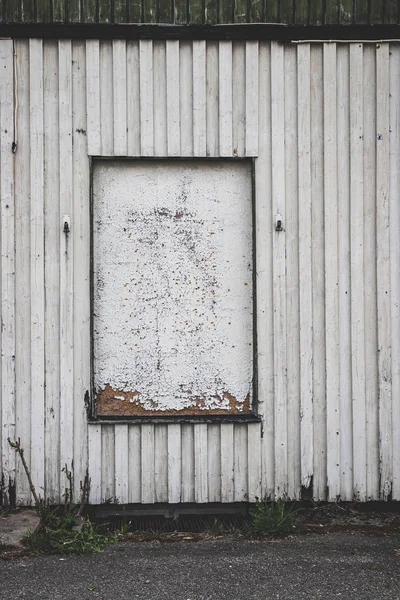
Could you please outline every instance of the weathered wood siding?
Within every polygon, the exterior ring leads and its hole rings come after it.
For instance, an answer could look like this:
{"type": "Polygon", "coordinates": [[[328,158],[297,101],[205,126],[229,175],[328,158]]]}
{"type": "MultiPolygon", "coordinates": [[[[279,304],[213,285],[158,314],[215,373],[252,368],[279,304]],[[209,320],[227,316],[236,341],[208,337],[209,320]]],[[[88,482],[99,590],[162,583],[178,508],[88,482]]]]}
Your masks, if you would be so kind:
{"type": "Polygon", "coordinates": [[[253,0],[249,2],[241,0],[223,0],[211,2],[204,2],[199,0],[119,0],[0,0],[0,16],[2,22],[37,22],[132,23],[160,23],[199,24],[276,22],[301,25],[350,24],[354,23],[367,24],[398,23],[400,19],[399,8],[397,0],[339,0],[253,0]]]}
{"type": "Polygon", "coordinates": [[[16,41],[14,70],[12,41],[0,41],[1,263],[2,286],[1,439],[3,483],[17,481],[17,502],[30,502],[27,480],[7,443],[7,436],[20,437],[38,491],[57,501],[65,489],[63,464],[73,465],[76,492],[89,464],[92,504],[114,497],[123,502],[228,502],[275,496],[299,498],[304,485],[316,500],[400,498],[400,207],[400,46],[396,44],[362,44],[192,43],[67,41],[35,41],[16,41]],[[85,394],[90,387],[90,268],[89,156],[255,156],[258,361],[259,424],[187,424],[86,423],[85,394]],[[62,230],[64,214],[71,217],[71,232],[67,237],[62,230]],[[284,232],[275,232],[275,218],[282,214],[284,232]],[[17,151],[12,154],[14,117],[17,151]]]}
{"type": "Polygon", "coordinates": [[[143,416],[226,415],[251,413],[254,386],[253,289],[253,210],[251,161],[186,160],[163,160],[157,161],[93,161],[93,381],[97,416],[143,416]]]}

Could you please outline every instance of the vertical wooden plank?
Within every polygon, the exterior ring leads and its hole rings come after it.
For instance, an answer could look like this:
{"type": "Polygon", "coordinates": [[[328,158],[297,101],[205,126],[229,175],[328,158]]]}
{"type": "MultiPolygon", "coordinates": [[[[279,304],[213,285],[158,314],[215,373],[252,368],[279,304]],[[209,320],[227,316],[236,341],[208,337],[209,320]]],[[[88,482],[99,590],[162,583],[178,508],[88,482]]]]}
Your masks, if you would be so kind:
{"type": "Polygon", "coordinates": [[[208,461],[208,502],[221,502],[221,447],[220,424],[209,424],[207,428],[208,438],[208,451],[207,455],[208,461]]]}
{"type": "Polygon", "coordinates": [[[188,21],[189,3],[187,0],[175,0],[174,4],[174,8],[172,18],[174,23],[186,25],[188,21]]]}
{"type": "Polygon", "coordinates": [[[293,9],[296,4],[295,0],[279,0],[279,21],[288,24],[292,24],[293,20],[293,15],[294,11],[293,9]]]}
{"type": "Polygon", "coordinates": [[[154,428],[154,480],[155,502],[168,502],[168,432],[167,425],[163,424],[156,424],[154,428]]]}
{"type": "Polygon", "coordinates": [[[228,423],[226,424],[221,424],[221,502],[229,503],[234,501],[234,427],[232,423],[228,423]]]}
{"type": "Polygon", "coordinates": [[[258,502],[261,498],[261,426],[257,423],[247,424],[247,436],[248,444],[247,451],[248,463],[247,467],[248,473],[248,502],[258,502]]]}
{"type": "Polygon", "coordinates": [[[309,15],[310,13],[310,25],[323,25],[324,0],[312,0],[310,4],[309,15]]]}
{"type": "Polygon", "coordinates": [[[168,156],[180,156],[180,118],[179,73],[179,67],[180,63],[179,56],[179,40],[168,40],[166,43],[166,62],[167,84],[167,148],[168,156]]]}
{"type": "Polygon", "coordinates": [[[128,465],[129,450],[128,437],[128,424],[116,424],[115,427],[115,499],[120,504],[125,504],[129,502],[128,489],[128,472],[129,474],[128,465]]]}
{"type": "MultiPolygon", "coordinates": [[[[50,3],[44,0],[36,0],[36,21],[46,23],[51,22],[51,18],[50,3]]],[[[17,20],[18,0],[3,0],[3,6],[6,10],[6,20],[10,22],[17,20]]]]}
{"type": "Polygon", "coordinates": [[[369,23],[374,25],[384,23],[383,19],[385,11],[385,6],[388,0],[369,0],[369,23]]]}
{"type": "Polygon", "coordinates": [[[114,123],[113,127],[114,133],[114,155],[119,156],[126,156],[127,152],[127,88],[126,65],[126,40],[113,40],[113,95],[114,105],[113,109],[114,123]]]}
{"type": "Polygon", "coordinates": [[[279,1],[281,0],[267,0],[266,5],[266,22],[268,23],[272,23],[278,21],[278,9],[279,1]]]}
{"type": "MultiPolygon", "coordinates": [[[[152,2],[155,10],[155,21],[158,23],[174,23],[174,4],[169,0],[157,0],[156,2],[152,2]]],[[[148,4],[150,5],[150,1],[148,4]]]]}
{"type": "Polygon", "coordinates": [[[60,244],[60,469],[66,465],[71,471],[73,459],[73,421],[74,417],[73,404],[74,391],[73,378],[74,347],[73,278],[74,255],[73,238],[74,225],[73,220],[73,189],[71,183],[73,179],[72,130],[72,49],[70,40],[59,40],[59,137],[60,175],[60,222],[59,226],[60,244]],[[65,218],[67,222],[69,230],[65,231],[65,218]]]}
{"type": "MultiPolygon", "coordinates": [[[[199,9],[195,11],[198,16],[197,19],[201,18],[195,22],[201,23],[214,24],[218,23],[218,7],[217,3],[213,0],[191,0],[191,7],[194,5],[199,5],[199,9]]],[[[194,12],[192,8],[191,11],[194,12]]]]}
{"type": "Polygon", "coordinates": [[[114,425],[103,425],[101,429],[101,503],[113,503],[116,501],[115,494],[115,432],[114,425]]]}
{"type": "Polygon", "coordinates": [[[250,22],[254,23],[265,22],[265,4],[264,0],[252,0],[250,4],[250,17],[249,15],[250,22]]]}
{"type": "Polygon", "coordinates": [[[204,503],[208,501],[207,461],[207,454],[208,450],[207,443],[207,424],[199,424],[194,426],[194,466],[195,476],[194,480],[195,486],[195,502],[200,503],[204,503]]]}
{"type": "Polygon", "coordinates": [[[340,493],[340,410],[339,387],[339,343],[338,320],[338,209],[337,186],[337,120],[336,101],[337,91],[336,44],[324,44],[324,188],[325,210],[325,278],[326,300],[325,304],[326,316],[326,392],[327,414],[327,474],[328,500],[336,500],[340,493]]]}
{"type": "Polygon", "coordinates": [[[73,256],[74,267],[73,276],[73,325],[74,329],[73,362],[74,384],[74,473],[75,497],[78,498],[80,493],[80,485],[84,480],[87,469],[87,416],[85,404],[90,390],[91,353],[90,342],[90,246],[88,242],[90,229],[90,175],[86,132],[87,128],[85,42],[76,39],[73,43],[72,54],[72,95],[73,117],[72,121],[73,139],[73,207],[74,217],[73,221],[74,233],[73,256]]]}
{"type": "Polygon", "coordinates": [[[132,23],[143,23],[143,16],[142,11],[144,7],[143,6],[141,0],[127,0],[127,11],[128,13],[127,18],[127,22],[132,23]]]}
{"type": "Polygon", "coordinates": [[[141,155],[146,156],[152,156],[154,151],[153,136],[153,42],[150,40],[140,40],[139,44],[140,58],[140,122],[141,144],[141,155]]]}
{"type": "MultiPolygon", "coordinates": [[[[274,231],[273,242],[273,295],[274,317],[274,393],[275,465],[275,495],[279,498],[285,497],[287,493],[287,478],[288,474],[287,453],[287,359],[286,336],[286,271],[285,260],[286,248],[285,231],[274,231]]],[[[284,129],[284,46],[274,42],[271,46],[271,140],[273,150],[272,157],[272,212],[271,219],[273,228],[279,215],[285,224],[285,164],[284,129]]]]}
{"type": "Polygon", "coordinates": [[[180,114],[179,112],[180,122],[179,126],[180,132],[180,156],[187,157],[193,156],[193,59],[192,52],[193,42],[181,41],[180,44],[180,114]]]}
{"type": "Polygon", "coordinates": [[[104,0],[99,0],[98,5],[98,19],[99,23],[111,23],[112,21],[112,16],[111,11],[112,7],[112,3],[108,1],[108,2],[104,0]]]}
{"type": "Polygon", "coordinates": [[[248,4],[247,0],[236,0],[233,2],[234,6],[234,22],[237,23],[246,23],[248,19],[248,4]]]}
{"type": "MultiPolygon", "coordinates": [[[[211,15],[209,14],[208,7],[210,0],[206,0],[203,4],[203,0],[190,0],[189,5],[189,24],[201,24],[209,22],[208,19],[211,15]]],[[[211,3],[212,8],[214,9],[212,12],[215,13],[215,7],[216,9],[215,3],[211,3]]],[[[215,17],[215,23],[216,21],[216,15],[215,17]]]]}
{"type": "Polygon", "coordinates": [[[154,434],[154,424],[143,424],[141,428],[141,502],[145,504],[151,504],[155,502],[155,489],[154,487],[155,475],[154,434]]]}
{"type": "Polygon", "coordinates": [[[154,155],[165,157],[168,155],[167,150],[167,84],[166,61],[166,45],[164,41],[154,41],[153,47],[154,79],[154,108],[153,112],[154,126],[154,131],[157,132],[154,136],[154,155]]]}
{"type": "Polygon", "coordinates": [[[101,436],[102,426],[97,424],[90,424],[88,427],[88,463],[90,483],[90,493],[89,500],[91,505],[101,504],[102,500],[102,492],[101,488],[102,476],[102,434],[101,436]]]}
{"type": "Polygon", "coordinates": [[[59,177],[59,148],[58,63],[58,44],[53,41],[46,41],[44,48],[44,172],[45,250],[45,301],[46,311],[45,334],[45,377],[46,381],[45,396],[45,447],[53,449],[45,455],[46,467],[46,497],[55,503],[59,501],[60,464],[59,459],[60,403],[60,339],[59,330],[60,322],[59,318],[60,298],[59,292],[60,274],[59,258],[60,254],[60,237],[59,230],[60,226],[59,177]]]}
{"type": "Polygon", "coordinates": [[[349,501],[353,499],[353,463],[352,456],[353,438],[352,434],[353,426],[351,370],[351,290],[350,267],[350,229],[351,225],[350,214],[350,130],[349,45],[340,45],[337,49],[337,96],[338,100],[337,113],[338,156],[338,171],[341,175],[338,180],[338,217],[339,221],[338,236],[339,284],[339,330],[340,418],[340,440],[341,446],[340,455],[341,499],[349,501]]]}
{"type": "Polygon", "coordinates": [[[366,418],[365,395],[365,364],[364,299],[364,232],[363,163],[363,46],[359,44],[351,44],[350,51],[350,158],[351,162],[350,175],[350,216],[351,228],[350,232],[351,250],[351,348],[352,370],[353,426],[353,462],[354,496],[362,501],[366,499],[366,436],[365,432],[366,418]]]}
{"type": "Polygon", "coordinates": [[[272,208],[271,170],[272,155],[271,136],[271,85],[270,62],[270,44],[264,42],[260,45],[259,116],[259,154],[255,164],[256,234],[256,255],[257,275],[256,279],[257,307],[258,394],[258,411],[262,419],[263,434],[261,447],[262,455],[261,467],[262,471],[262,478],[261,499],[273,498],[275,488],[274,477],[274,378],[273,351],[273,295],[271,282],[273,277],[272,255],[273,226],[271,222],[272,208]]]}
{"type": "Polygon", "coordinates": [[[374,499],[379,498],[379,479],[380,475],[379,456],[379,423],[378,388],[378,364],[377,315],[377,284],[376,225],[376,119],[376,50],[375,45],[364,45],[364,56],[363,60],[364,68],[364,129],[363,133],[364,145],[364,283],[365,319],[365,359],[366,363],[365,376],[366,400],[366,437],[367,499],[374,499]]]}
{"type": "Polygon", "coordinates": [[[8,438],[15,439],[16,402],[15,357],[16,348],[15,329],[15,234],[14,157],[11,150],[14,139],[14,119],[13,40],[1,40],[0,45],[0,60],[2,77],[0,79],[0,151],[1,163],[0,178],[1,200],[1,351],[1,388],[2,416],[1,420],[2,432],[3,473],[6,485],[15,483],[15,453],[8,443],[8,438]]]}
{"type": "MultiPolygon", "coordinates": [[[[53,0],[52,7],[52,21],[56,23],[58,22],[62,22],[64,20],[65,14],[65,9],[63,0],[53,0]]],[[[25,4],[25,0],[22,1],[21,4],[25,4]]]]}
{"type": "Polygon", "coordinates": [[[206,73],[206,137],[206,152],[207,156],[219,156],[219,72],[218,49],[219,47],[217,42],[207,42],[206,73]]]}
{"type": "MultiPolygon", "coordinates": [[[[81,0],[69,0],[66,6],[67,19],[71,23],[79,23],[81,19],[81,0]]],[[[48,1],[43,0],[46,5],[49,5],[48,1]]],[[[47,15],[46,16],[48,19],[47,15]]]]}
{"type": "MultiPolygon", "coordinates": [[[[394,43],[390,48],[390,126],[391,130],[390,139],[390,232],[391,280],[391,329],[393,333],[392,338],[392,399],[400,398],[400,246],[398,236],[400,229],[400,208],[398,200],[400,196],[400,107],[397,100],[400,96],[400,47],[394,43]]],[[[400,497],[400,403],[394,400],[392,404],[393,442],[393,482],[392,497],[397,501],[400,497]]]]}
{"type": "Polygon", "coordinates": [[[309,44],[300,44],[297,51],[297,61],[298,79],[297,83],[298,95],[298,197],[299,223],[299,309],[300,331],[300,372],[301,456],[301,486],[309,488],[313,471],[313,348],[312,344],[313,330],[312,297],[312,234],[311,169],[311,57],[309,44]]]}
{"type": "Polygon", "coordinates": [[[394,24],[398,23],[398,19],[400,15],[399,6],[397,0],[387,0],[386,5],[387,3],[387,6],[385,16],[385,23],[389,23],[394,24]]]}
{"type": "Polygon", "coordinates": [[[299,228],[298,184],[299,179],[298,168],[298,149],[297,62],[297,50],[296,45],[285,47],[284,66],[284,85],[285,181],[286,206],[285,211],[286,271],[286,320],[291,326],[286,328],[287,339],[286,343],[287,391],[287,430],[291,432],[287,439],[287,490],[288,498],[294,499],[300,497],[301,465],[300,432],[301,428],[300,415],[300,334],[299,307],[299,234],[303,233],[299,228]]]}
{"type": "Polygon", "coordinates": [[[182,462],[181,469],[182,475],[181,490],[181,502],[194,502],[194,487],[195,489],[194,480],[195,476],[194,469],[194,426],[190,424],[182,424],[181,429],[181,446],[182,462]]]}
{"type": "Polygon", "coordinates": [[[100,118],[100,51],[99,40],[86,40],[86,69],[87,79],[86,83],[87,99],[87,125],[88,153],[91,155],[101,155],[101,139],[100,135],[101,131],[100,118]]]}
{"type": "Polygon", "coordinates": [[[138,156],[140,153],[140,115],[139,92],[139,41],[127,41],[127,101],[127,152],[129,156],[138,156]]]}
{"type": "Polygon", "coordinates": [[[42,41],[37,39],[29,39],[30,122],[30,187],[31,209],[31,347],[31,472],[37,492],[43,497],[44,487],[44,331],[44,212],[43,189],[43,54],[42,41]]]}
{"type": "Polygon", "coordinates": [[[247,426],[243,424],[235,424],[234,427],[234,502],[243,502],[248,500],[248,447],[247,426]]]}
{"type": "Polygon", "coordinates": [[[101,138],[101,154],[104,156],[109,156],[113,154],[114,139],[113,126],[113,68],[112,43],[108,40],[102,40],[100,43],[100,116],[101,138]]]}
{"type": "Polygon", "coordinates": [[[168,503],[178,504],[181,500],[181,474],[182,470],[181,449],[181,424],[172,424],[168,426],[168,503]]]}
{"type": "Polygon", "coordinates": [[[377,277],[378,303],[378,358],[379,404],[380,458],[381,471],[380,476],[380,492],[382,499],[386,499],[391,492],[393,472],[392,455],[392,391],[391,386],[392,376],[390,303],[391,303],[390,262],[390,234],[391,230],[389,208],[389,85],[390,78],[389,69],[389,44],[377,44],[376,56],[377,66],[377,144],[376,148],[377,156],[376,198],[377,204],[377,277]]]}
{"type": "Polygon", "coordinates": [[[353,7],[354,5],[353,0],[342,0],[342,1],[339,7],[340,8],[339,17],[339,24],[351,24],[353,21],[353,7]]]}
{"type": "Polygon", "coordinates": [[[297,0],[296,4],[295,23],[293,24],[307,25],[308,23],[308,7],[309,3],[308,0],[297,0]]]}
{"type": "MultiPolygon", "coordinates": [[[[96,23],[96,0],[84,0],[83,7],[82,21],[86,23],[96,23]]],[[[54,13],[54,7],[53,9],[54,21],[62,21],[61,15],[56,20],[54,13]]],[[[59,0],[55,3],[59,4],[59,0]]],[[[60,15],[60,11],[58,11],[58,15],[60,15]]]]}
{"type": "Polygon", "coordinates": [[[232,42],[228,41],[220,41],[219,44],[219,152],[220,156],[232,156],[233,152],[232,141],[232,98],[233,94],[232,79],[232,42]]]}
{"type": "Polygon", "coordinates": [[[206,113],[206,41],[193,41],[193,152],[194,156],[202,157],[206,155],[206,126],[207,122],[206,113]]]}
{"type": "MultiPolygon", "coordinates": [[[[2,2],[0,5],[2,21],[5,22],[15,22],[19,20],[20,5],[22,2],[22,0],[2,0],[2,2]]],[[[43,16],[49,18],[49,11],[45,4],[40,3],[38,9],[39,14],[40,13],[44,12],[43,16]],[[43,7],[44,10],[39,10],[43,7]]]]}
{"type": "Polygon", "coordinates": [[[259,45],[257,41],[246,41],[246,126],[246,156],[257,156],[258,152],[258,131],[259,133],[258,116],[259,88],[259,45]]]}
{"type": "Polygon", "coordinates": [[[116,23],[126,23],[127,21],[127,0],[114,0],[114,7],[113,22],[116,23]]]}
{"type": "Polygon", "coordinates": [[[141,427],[137,424],[130,424],[128,434],[128,443],[129,445],[127,454],[128,456],[128,469],[129,467],[128,479],[129,491],[128,498],[129,503],[141,503],[141,427]]]}
{"type": "Polygon", "coordinates": [[[354,20],[357,24],[362,24],[367,25],[371,24],[371,10],[372,6],[371,4],[372,0],[364,0],[361,2],[355,2],[353,0],[353,4],[354,20]]]}
{"type": "Polygon", "coordinates": [[[338,23],[339,7],[341,4],[342,0],[330,0],[330,2],[327,2],[325,6],[325,13],[324,20],[325,24],[333,24],[333,25],[338,23]]]}
{"type": "Polygon", "coordinates": [[[324,217],[324,182],[323,103],[323,55],[322,46],[314,44],[311,48],[311,161],[312,169],[311,174],[312,208],[312,247],[313,315],[313,379],[314,401],[313,405],[314,459],[313,484],[313,496],[315,500],[324,500],[326,496],[326,480],[327,476],[326,465],[326,390],[325,367],[325,268],[324,245],[325,222],[324,217]]]}
{"type": "Polygon", "coordinates": [[[217,2],[218,18],[218,23],[223,24],[228,23],[232,23],[233,21],[233,14],[232,3],[230,2],[226,2],[223,0],[218,3],[217,2]]]}
{"type": "Polygon", "coordinates": [[[23,21],[27,23],[31,22],[31,23],[35,21],[35,17],[34,2],[33,0],[23,0],[21,8],[21,17],[23,21]]]}
{"type": "Polygon", "coordinates": [[[246,98],[246,79],[245,56],[245,46],[244,42],[236,42],[233,44],[232,63],[232,86],[235,91],[232,102],[232,134],[233,156],[245,156],[246,98]]]}
{"type": "MultiPolygon", "coordinates": [[[[23,440],[25,451],[24,455],[29,467],[31,454],[31,357],[30,353],[31,343],[31,293],[30,270],[31,258],[26,246],[30,247],[30,216],[31,212],[30,197],[30,170],[28,166],[30,162],[30,114],[29,69],[30,65],[29,56],[29,40],[15,40],[16,68],[19,81],[18,90],[18,108],[16,120],[18,150],[15,155],[15,225],[16,247],[16,362],[16,438],[23,440]]],[[[15,463],[18,482],[17,493],[17,505],[28,504],[32,501],[28,481],[20,460],[15,463]]],[[[58,392],[55,398],[58,407],[58,392]]],[[[58,430],[56,426],[56,439],[58,439],[58,430]]],[[[53,358],[58,362],[58,354],[53,358]]],[[[58,472],[58,463],[54,470],[58,472]]],[[[58,240],[58,229],[55,236],[58,240]]],[[[58,312],[55,320],[58,322],[58,312]]]]}
{"type": "Polygon", "coordinates": [[[142,10],[143,8],[142,17],[142,21],[145,23],[153,23],[157,22],[157,5],[155,2],[151,1],[146,1],[144,0],[142,3],[142,10]]]}

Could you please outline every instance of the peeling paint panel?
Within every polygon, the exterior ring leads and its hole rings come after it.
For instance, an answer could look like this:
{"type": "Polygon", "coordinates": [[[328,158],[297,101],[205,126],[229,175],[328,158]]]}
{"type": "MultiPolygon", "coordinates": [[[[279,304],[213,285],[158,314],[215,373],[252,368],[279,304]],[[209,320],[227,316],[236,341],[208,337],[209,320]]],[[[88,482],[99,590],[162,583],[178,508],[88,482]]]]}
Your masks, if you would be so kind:
{"type": "Polygon", "coordinates": [[[94,290],[94,377],[99,415],[232,414],[249,413],[252,401],[253,371],[252,206],[251,165],[247,162],[154,162],[99,161],[94,168],[93,206],[94,290]]]}

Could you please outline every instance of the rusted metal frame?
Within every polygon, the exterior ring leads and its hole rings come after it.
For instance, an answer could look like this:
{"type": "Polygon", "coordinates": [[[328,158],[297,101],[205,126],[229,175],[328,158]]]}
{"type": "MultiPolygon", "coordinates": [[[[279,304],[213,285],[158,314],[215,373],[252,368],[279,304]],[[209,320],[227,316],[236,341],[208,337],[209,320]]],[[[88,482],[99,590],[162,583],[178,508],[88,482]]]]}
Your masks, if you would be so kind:
{"type": "Polygon", "coordinates": [[[199,415],[155,416],[111,416],[99,416],[92,420],[106,424],[114,424],[116,421],[120,424],[144,424],[148,423],[167,424],[179,423],[190,424],[195,424],[204,423],[208,424],[225,423],[256,423],[261,422],[261,417],[256,414],[250,413],[240,415],[211,415],[203,416],[199,415]]]}
{"type": "Polygon", "coordinates": [[[336,40],[340,41],[363,40],[367,41],[400,39],[400,24],[374,25],[344,25],[308,26],[277,24],[249,24],[209,25],[105,24],[85,24],[81,23],[67,24],[54,23],[50,24],[36,23],[31,24],[13,23],[2,23],[0,27],[0,37],[5,38],[81,39],[120,39],[133,40],[142,39],[165,40],[251,40],[288,42],[306,40],[311,41],[315,40],[324,41],[336,40]]]}
{"type": "Polygon", "coordinates": [[[87,411],[88,420],[96,420],[97,416],[96,411],[94,377],[94,320],[93,316],[94,312],[94,259],[93,236],[93,161],[92,156],[89,156],[89,195],[90,199],[89,203],[90,221],[90,232],[89,236],[90,252],[90,272],[89,276],[90,294],[90,380],[90,396],[87,411]]]}
{"type": "Polygon", "coordinates": [[[257,414],[258,404],[258,338],[257,315],[257,254],[256,205],[256,192],[255,169],[255,164],[256,158],[251,158],[252,200],[252,248],[253,258],[252,265],[253,269],[252,274],[253,296],[253,400],[250,408],[253,413],[257,414]]]}
{"type": "Polygon", "coordinates": [[[109,156],[89,156],[90,185],[90,308],[90,400],[87,415],[89,421],[113,422],[122,421],[129,423],[136,422],[194,423],[243,422],[259,422],[260,419],[257,414],[258,402],[257,334],[256,267],[256,227],[255,168],[255,158],[239,157],[153,157],[109,156]],[[253,271],[252,277],[253,291],[253,397],[250,412],[243,415],[203,415],[129,416],[98,416],[96,408],[96,396],[94,382],[94,277],[93,208],[93,163],[107,162],[116,160],[125,162],[132,161],[138,162],[165,161],[190,163],[195,162],[249,162],[251,166],[252,204],[252,249],[253,271]]]}

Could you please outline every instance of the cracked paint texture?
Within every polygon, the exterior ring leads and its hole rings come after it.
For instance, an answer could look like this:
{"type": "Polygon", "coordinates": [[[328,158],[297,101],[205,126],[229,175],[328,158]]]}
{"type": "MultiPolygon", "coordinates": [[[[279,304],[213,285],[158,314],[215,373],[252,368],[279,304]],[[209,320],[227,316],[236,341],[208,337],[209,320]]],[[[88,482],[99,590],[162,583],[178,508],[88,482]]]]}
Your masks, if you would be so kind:
{"type": "Polygon", "coordinates": [[[249,163],[166,161],[161,162],[149,161],[120,161],[98,162],[94,167],[93,197],[94,291],[94,380],[98,415],[237,414],[250,412],[252,399],[253,362],[252,207],[251,172],[249,163]]]}

